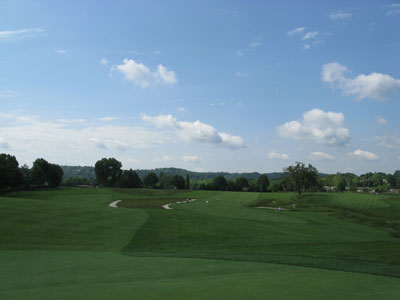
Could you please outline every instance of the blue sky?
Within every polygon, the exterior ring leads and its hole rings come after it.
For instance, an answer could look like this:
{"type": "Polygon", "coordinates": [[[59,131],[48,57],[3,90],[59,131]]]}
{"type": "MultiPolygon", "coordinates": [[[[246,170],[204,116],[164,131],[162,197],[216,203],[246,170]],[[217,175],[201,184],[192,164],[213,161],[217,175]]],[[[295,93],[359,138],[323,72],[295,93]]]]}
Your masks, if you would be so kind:
{"type": "Polygon", "coordinates": [[[266,172],[279,171],[297,161],[314,164],[321,172],[352,172],[359,174],[369,171],[392,172],[400,167],[400,55],[400,2],[386,1],[83,1],[1,1],[0,10],[0,152],[14,154],[21,164],[30,164],[39,156],[55,163],[73,165],[92,165],[102,157],[114,157],[122,162],[124,168],[180,167],[200,171],[253,171],[266,172]]]}

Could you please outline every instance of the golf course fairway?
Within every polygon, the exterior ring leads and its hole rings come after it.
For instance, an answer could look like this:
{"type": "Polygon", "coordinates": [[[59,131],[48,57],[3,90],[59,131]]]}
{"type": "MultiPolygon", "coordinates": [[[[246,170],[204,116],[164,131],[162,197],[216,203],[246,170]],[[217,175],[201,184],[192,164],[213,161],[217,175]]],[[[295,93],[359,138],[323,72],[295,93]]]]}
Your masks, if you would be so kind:
{"type": "Polygon", "coordinates": [[[295,193],[262,193],[199,191],[59,188],[52,190],[20,192],[0,197],[0,299],[315,299],[400,299],[400,242],[399,235],[400,197],[392,195],[372,195],[352,193],[321,193],[307,194],[299,198],[295,193]],[[170,211],[161,207],[166,203],[172,203],[170,211]],[[121,200],[115,208],[108,205],[117,200],[121,200]],[[184,199],[197,199],[188,204],[184,199]]]}

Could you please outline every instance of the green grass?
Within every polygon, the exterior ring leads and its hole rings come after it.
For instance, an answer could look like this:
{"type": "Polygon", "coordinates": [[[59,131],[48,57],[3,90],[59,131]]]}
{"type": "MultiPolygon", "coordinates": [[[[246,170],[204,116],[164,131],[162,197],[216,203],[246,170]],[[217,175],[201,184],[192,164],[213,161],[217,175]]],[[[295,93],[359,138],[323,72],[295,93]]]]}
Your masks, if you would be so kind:
{"type": "Polygon", "coordinates": [[[54,190],[16,193],[0,199],[0,299],[247,299],[400,299],[400,239],[396,237],[399,230],[400,196],[358,194],[354,193],[325,193],[307,194],[299,198],[294,193],[253,193],[197,191],[96,189],[71,188],[54,190]],[[173,210],[162,210],[162,204],[180,201],[187,198],[198,199],[190,203],[172,204],[173,210]],[[279,206],[289,209],[278,213],[273,210],[255,208],[255,206],[279,206]],[[111,208],[107,205],[114,200],[122,200],[117,208],[111,208]],[[290,209],[295,201],[296,209],[290,209]]]}

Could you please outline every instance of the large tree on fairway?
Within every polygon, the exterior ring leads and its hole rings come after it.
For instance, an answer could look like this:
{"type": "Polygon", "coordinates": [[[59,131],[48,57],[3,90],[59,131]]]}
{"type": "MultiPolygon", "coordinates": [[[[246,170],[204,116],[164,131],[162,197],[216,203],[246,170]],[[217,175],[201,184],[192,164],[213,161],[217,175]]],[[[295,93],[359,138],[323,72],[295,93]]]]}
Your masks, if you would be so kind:
{"type": "Polygon", "coordinates": [[[121,169],[122,165],[119,161],[114,158],[104,158],[96,162],[95,167],[95,172],[97,181],[101,184],[105,186],[115,186],[115,185],[119,179],[122,173],[121,169]]]}
{"type": "Polygon", "coordinates": [[[63,171],[61,167],[59,165],[55,164],[50,164],[48,165],[47,174],[47,181],[50,187],[57,187],[61,184],[63,177],[63,171]]]}
{"type": "Polygon", "coordinates": [[[216,177],[213,180],[213,188],[216,190],[226,190],[228,184],[224,176],[221,175],[216,177]]]}
{"type": "Polygon", "coordinates": [[[126,170],[122,171],[122,174],[119,180],[118,184],[120,187],[127,188],[137,188],[141,187],[142,183],[142,182],[137,173],[131,169],[130,170],[126,170]]]}
{"type": "Polygon", "coordinates": [[[145,176],[143,180],[145,187],[152,188],[156,188],[157,183],[159,182],[159,179],[156,174],[157,173],[151,172],[145,176]]]}
{"type": "Polygon", "coordinates": [[[257,190],[260,192],[267,192],[270,184],[268,177],[265,175],[260,175],[257,180],[257,190]]]}
{"type": "Polygon", "coordinates": [[[284,169],[288,177],[288,179],[292,181],[294,185],[296,190],[298,191],[299,195],[309,187],[316,185],[318,177],[318,172],[316,168],[310,164],[306,167],[303,162],[296,162],[295,166],[290,166],[284,169]]]}
{"type": "Polygon", "coordinates": [[[19,163],[15,157],[11,155],[2,153],[1,155],[0,153],[0,189],[6,189],[14,187],[18,187],[20,183],[21,175],[18,168],[19,163]]]}
{"type": "Polygon", "coordinates": [[[37,187],[44,187],[47,182],[47,175],[49,167],[49,163],[44,159],[43,158],[39,158],[34,161],[34,162],[32,167],[30,171],[30,180],[33,185],[37,187]]]}
{"type": "Polygon", "coordinates": [[[49,163],[43,158],[39,158],[34,161],[32,168],[29,173],[31,183],[37,187],[42,187],[46,185],[51,187],[55,187],[59,186],[63,178],[63,172],[62,168],[58,165],[49,163]]]}
{"type": "Polygon", "coordinates": [[[249,182],[246,178],[242,177],[239,177],[235,179],[235,184],[237,188],[239,191],[243,191],[243,190],[248,188],[249,186],[249,182]]]}

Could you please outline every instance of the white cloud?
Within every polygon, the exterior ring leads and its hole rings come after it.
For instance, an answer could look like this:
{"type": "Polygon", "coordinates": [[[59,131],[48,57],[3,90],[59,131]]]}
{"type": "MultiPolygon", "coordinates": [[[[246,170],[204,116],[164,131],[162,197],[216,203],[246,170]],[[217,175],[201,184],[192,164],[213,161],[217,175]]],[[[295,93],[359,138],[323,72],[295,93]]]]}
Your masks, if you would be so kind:
{"type": "Polygon", "coordinates": [[[0,148],[7,149],[9,148],[9,144],[6,142],[4,138],[0,137],[0,148]]]}
{"type": "Polygon", "coordinates": [[[177,82],[176,75],[174,71],[169,71],[167,68],[160,64],[154,72],[151,72],[149,68],[142,63],[138,63],[132,59],[124,59],[123,64],[112,67],[111,71],[117,70],[121,72],[125,78],[135,84],[143,87],[147,87],[151,85],[160,84],[167,84],[171,85],[177,82]]]}
{"type": "Polygon", "coordinates": [[[168,71],[167,68],[160,64],[154,74],[155,78],[156,78],[157,82],[164,84],[169,84],[171,85],[177,82],[177,80],[176,75],[174,71],[168,71]]]}
{"type": "Polygon", "coordinates": [[[62,49],[60,49],[56,51],[56,53],[62,55],[66,55],[67,51],[66,53],[66,50],[62,49]]]}
{"type": "Polygon", "coordinates": [[[322,71],[321,80],[329,84],[333,87],[342,91],[343,95],[351,95],[356,97],[356,100],[361,100],[365,98],[370,98],[376,100],[385,100],[384,95],[400,90],[400,80],[392,77],[386,74],[376,73],[374,72],[368,75],[361,74],[353,78],[347,77],[348,68],[336,62],[334,62],[323,65],[322,71]]]}
{"type": "Polygon", "coordinates": [[[153,117],[142,113],[141,118],[142,120],[152,124],[157,127],[160,128],[179,128],[179,126],[177,122],[177,119],[171,115],[161,115],[153,117]]]}
{"type": "Polygon", "coordinates": [[[310,48],[310,44],[305,44],[302,49],[305,50],[311,49],[310,48]]]}
{"type": "Polygon", "coordinates": [[[376,117],[378,124],[383,125],[387,124],[388,121],[384,118],[379,115],[376,116],[376,117]]]}
{"type": "Polygon", "coordinates": [[[336,145],[342,145],[349,141],[350,135],[350,131],[345,125],[345,119],[343,113],[325,112],[319,109],[313,109],[304,113],[302,122],[296,121],[286,122],[286,123],[278,127],[278,134],[285,138],[299,140],[308,140],[319,144],[336,145]]]}
{"type": "Polygon", "coordinates": [[[74,163],[75,159],[79,158],[79,161],[88,164],[94,164],[93,157],[97,159],[109,153],[113,155],[124,149],[146,149],[172,142],[172,137],[166,133],[153,131],[139,127],[131,126],[117,126],[113,125],[87,126],[83,123],[77,129],[77,126],[71,127],[64,123],[56,122],[44,121],[35,116],[2,113],[0,116],[0,136],[7,144],[11,152],[21,158],[23,162],[28,162],[32,161],[38,157],[46,157],[49,161],[67,163],[74,163]]]}
{"type": "Polygon", "coordinates": [[[11,90],[6,90],[4,91],[0,91],[0,98],[11,98],[15,97],[14,92],[11,90]]]}
{"type": "Polygon", "coordinates": [[[287,32],[287,35],[291,35],[304,32],[306,28],[307,27],[299,27],[297,28],[296,28],[292,30],[287,32]]]}
{"type": "Polygon", "coordinates": [[[58,119],[57,122],[68,124],[73,124],[82,123],[86,122],[86,119],[58,119]]]}
{"type": "Polygon", "coordinates": [[[350,156],[362,159],[369,160],[379,160],[379,158],[376,154],[366,151],[358,149],[353,152],[349,153],[350,156]]]}
{"type": "Polygon", "coordinates": [[[156,55],[160,55],[162,52],[159,50],[154,50],[152,53],[156,55]]]}
{"type": "Polygon", "coordinates": [[[309,156],[310,159],[327,160],[334,160],[334,157],[326,153],[322,152],[311,152],[309,156]]]}
{"type": "Polygon", "coordinates": [[[243,51],[237,50],[236,53],[238,56],[243,56],[244,55],[243,51]]]}
{"type": "Polygon", "coordinates": [[[108,60],[106,58],[102,58],[100,61],[100,64],[105,65],[109,64],[108,63],[108,60]]]}
{"type": "Polygon", "coordinates": [[[237,72],[235,73],[236,77],[247,77],[249,76],[245,73],[239,72],[237,72]]]}
{"type": "Polygon", "coordinates": [[[400,14],[400,3],[394,3],[390,5],[389,4],[389,9],[386,14],[387,15],[389,16],[398,15],[400,14]]]}
{"type": "Polygon", "coordinates": [[[112,116],[108,116],[108,117],[97,118],[97,120],[104,122],[105,122],[116,120],[120,118],[118,117],[112,116]]]}
{"type": "Polygon", "coordinates": [[[329,16],[330,19],[333,20],[344,19],[352,17],[352,13],[345,12],[341,12],[340,11],[332,13],[329,16]]]}
{"type": "Polygon", "coordinates": [[[254,48],[259,46],[262,44],[260,42],[254,41],[255,42],[251,42],[249,46],[254,48]]]}
{"type": "Polygon", "coordinates": [[[40,28],[27,28],[25,29],[16,30],[6,31],[0,31],[0,40],[3,40],[11,38],[18,38],[31,37],[38,33],[44,32],[44,30],[40,28]]]}
{"type": "Polygon", "coordinates": [[[155,158],[153,161],[157,163],[166,163],[171,162],[175,160],[174,158],[168,155],[164,155],[163,157],[159,158],[155,158]]]}
{"type": "Polygon", "coordinates": [[[183,157],[182,155],[182,160],[187,163],[197,163],[201,162],[201,161],[197,155],[184,155],[183,157]]]}
{"type": "Polygon", "coordinates": [[[267,157],[270,159],[272,159],[287,160],[291,158],[285,153],[281,153],[281,154],[274,152],[270,152],[272,153],[267,154],[267,157]]]}
{"type": "Polygon", "coordinates": [[[194,141],[202,143],[208,143],[218,145],[229,148],[234,149],[246,147],[242,137],[237,136],[233,136],[227,133],[217,131],[213,126],[203,123],[198,120],[194,122],[181,121],[177,121],[177,119],[171,115],[160,115],[154,117],[142,114],[141,119],[161,129],[173,129],[176,134],[183,140],[187,142],[194,141]]]}
{"type": "Polygon", "coordinates": [[[377,137],[375,139],[379,141],[378,146],[384,147],[390,149],[395,149],[400,150],[400,136],[396,135],[385,135],[377,137]]]}
{"type": "Polygon", "coordinates": [[[311,32],[307,32],[307,33],[303,35],[302,39],[305,40],[313,39],[317,37],[319,34],[319,32],[317,31],[313,31],[311,32]]]}
{"type": "Polygon", "coordinates": [[[178,113],[182,112],[186,112],[187,110],[183,107],[178,107],[177,110],[178,113]]]}

